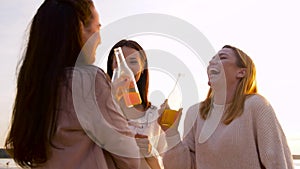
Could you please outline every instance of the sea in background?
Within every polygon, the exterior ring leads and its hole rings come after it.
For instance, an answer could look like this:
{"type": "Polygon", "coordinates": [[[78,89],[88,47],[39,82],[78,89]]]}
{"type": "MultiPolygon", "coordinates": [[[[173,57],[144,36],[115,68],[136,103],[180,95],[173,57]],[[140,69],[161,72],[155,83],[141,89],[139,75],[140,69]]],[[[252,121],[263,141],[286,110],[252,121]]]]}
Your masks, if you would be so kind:
{"type": "Polygon", "coordinates": [[[300,155],[300,138],[298,135],[297,137],[289,138],[287,138],[288,144],[291,150],[291,153],[294,155],[300,155]]]}

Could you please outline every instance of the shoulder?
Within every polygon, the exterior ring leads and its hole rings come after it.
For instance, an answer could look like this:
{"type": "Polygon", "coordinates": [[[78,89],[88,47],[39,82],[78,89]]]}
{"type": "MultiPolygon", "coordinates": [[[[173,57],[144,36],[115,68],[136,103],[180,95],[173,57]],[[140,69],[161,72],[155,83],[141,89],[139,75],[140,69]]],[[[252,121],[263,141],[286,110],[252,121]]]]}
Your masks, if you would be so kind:
{"type": "Polygon", "coordinates": [[[270,103],[266,98],[259,94],[253,94],[255,95],[251,95],[246,98],[244,109],[247,111],[251,111],[252,116],[256,117],[257,118],[270,118],[271,116],[275,116],[275,113],[273,108],[270,103]]]}
{"type": "Polygon", "coordinates": [[[94,65],[85,65],[83,66],[79,66],[75,68],[77,72],[88,77],[92,80],[95,81],[96,84],[101,83],[109,83],[110,81],[110,79],[104,71],[100,68],[94,65]]]}
{"type": "Polygon", "coordinates": [[[201,103],[197,103],[193,105],[192,105],[187,109],[187,113],[198,113],[201,105],[201,103]]]}
{"type": "Polygon", "coordinates": [[[259,94],[254,94],[247,96],[247,97],[245,101],[245,106],[270,106],[270,104],[268,100],[263,96],[259,94]]]}
{"type": "Polygon", "coordinates": [[[185,117],[185,121],[195,121],[197,118],[199,114],[200,108],[201,103],[197,103],[191,106],[187,109],[185,117]]]}
{"type": "Polygon", "coordinates": [[[78,66],[65,68],[66,75],[68,79],[72,81],[72,85],[73,87],[76,86],[80,88],[82,88],[83,87],[88,89],[93,88],[103,88],[103,86],[111,87],[110,86],[110,80],[105,72],[100,68],[96,66],[92,65],[82,65],[78,66]]]}
{"type": "Polygon", "coordinates": [[[69,67],[65,68],[65,73],[67,74],[68,78],[69,76],[74,77],[82,77],[84,76],[95,77],[99,75],[102,76],[106,76],[106,73],[100,68],[96,66],[92,65],[79,65],[81,66],[69,67]]]}

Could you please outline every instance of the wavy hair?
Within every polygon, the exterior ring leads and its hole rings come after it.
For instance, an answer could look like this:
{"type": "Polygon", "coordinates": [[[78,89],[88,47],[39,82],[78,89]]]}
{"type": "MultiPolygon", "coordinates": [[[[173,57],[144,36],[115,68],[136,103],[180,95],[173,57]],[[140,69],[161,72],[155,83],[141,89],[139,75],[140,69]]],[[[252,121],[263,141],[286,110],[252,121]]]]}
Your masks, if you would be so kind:
{"type": "MultiPolygon", "coordinates": [[[[225,118],[223,119],[223,123],[226,124],[230,124],[233,120],[241,115],[243,111],[244,107],[244,103],[247,96],[257,93],[256,74],[256,69],[254,64],[251,58],[245,53],[241,50],[235,47],[228,45],[226,45],[222,48],[227,48],[232,49],[237,59],[236,64],[238,67],[242,68],[246,68],[246,75],[240,81],[237,86],[232,103],[230,105],[226,110],[225,114],[225,118]]],[[[200,114],[203,119],[207,118],[209,114],[213,100],[213,92],[211,88],[210,88],[207,95],[206,99],[202,102],[201,103],[200,110],[200,114]]]]}

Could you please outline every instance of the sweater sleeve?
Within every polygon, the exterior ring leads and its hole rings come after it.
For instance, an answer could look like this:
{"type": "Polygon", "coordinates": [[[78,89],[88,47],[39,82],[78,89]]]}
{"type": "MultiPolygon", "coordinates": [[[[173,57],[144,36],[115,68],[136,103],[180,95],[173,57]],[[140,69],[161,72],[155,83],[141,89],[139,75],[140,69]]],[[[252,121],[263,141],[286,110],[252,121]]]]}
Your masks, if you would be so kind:
{"type": "Polygon", "coordinates": [[[108,135],[105,139],[105,143],[104,148],[108,150],[111,154],[117,168],[123,169],[134,168],[138,168],[139,164],[139,153],[138,155],[139,149],[136,144],[133,133],[131,131],[128,126],[128,124],[125,118],[118,107],[114,102],[111,93],[111,86],[107,79],[105,73],[98,69],[96,80],[96,97],[98,105],[102,114],[104,118],[107,122],[109,127],[111,127],[114,131],[108,135]]]}
{"type": "Polygon", "coordinates": [[[82,127],[90,138],[97,144],[110,153],[116,167],[122,169],[135,168],[139,168],[139,149],[131,132],[128,127],[128,123],[124,117],[118,110],[118,108],[114,102],[111,93],[111,88],[110,83],[105,74],[102,70],[96,67],[85,67],[77,70],[73,76],[73,85],[72,83],[73,93],[74,107],[78,118],[82,127]]]}
{"type": "Polygon", "coordinates": [[[262,165],[267,169],[293,169],[293,162],[291,153],[289,148],[287,142],[285,135],[273,109],[269,102],[266,99],[259,95],[256,95],[249,98],[250,100],[249,105],[245,105],[245,108],[249,107],[252,111],[253,115],[254,125],[256,136],[257,145],[258,151],[262,165]]]}
{"type": "MultiPolygon", "coordinates": [[[[190,169],[194,169],[196,168],[195,157],[195,129],[196,123],[194,123],[193,128],[192,126],[191,130],[186,130],[187,134],[185,132],[183,141],[180,141],[180,138],[179,133],[176,135],[172,137],[166,137],[167,143],[169,147],[171,147],[163,156],[163,161],[165,169],[183,169],[181,168],[190,169]]],[[[191,114],[195,114],[192,112],[196,110],[192,107],[187,111],[187,115],[191,114]]],[[[185,119],[185,123],[190,123],[190,121],[185,119]]]]}

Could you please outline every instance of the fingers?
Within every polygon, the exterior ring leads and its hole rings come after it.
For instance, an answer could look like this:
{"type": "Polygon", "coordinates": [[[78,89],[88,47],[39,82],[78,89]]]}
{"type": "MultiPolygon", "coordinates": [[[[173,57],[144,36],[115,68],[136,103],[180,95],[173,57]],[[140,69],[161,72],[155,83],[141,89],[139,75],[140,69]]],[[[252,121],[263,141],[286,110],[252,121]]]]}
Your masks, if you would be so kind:
{"type": "Polygon", "coordinates": [[[129,85],[129,77],[123,76],[119,78],[114,80],[112,83],[115,89],[117,89],[121,87],[123,87],[129,85]]]}
{"type": "Polygon", "coordinates": [[[145,144],[147,143],[138,142],[137,144],[140,149],[141,154],[145,157],[149,156],[151,154],[152,150],[152,145],[149,143],[145,144]]]}
{"type": "Polygon", "coordinates": [[[172,136],[177,134],[178,132],[178,128],[179,124],[182,114],[182,109],[181,107],[178,111],[170,110],[167,111],[162,114],[159,120],[163,119],[162,120],[164,121],[159,121],[159,123],[161,127],[161,129],[165,132],[167,136],[172,136]],[[165,119],[170,119],[170,117],[172,117],[170,121],[165,119]],[[165,116],[167,117],[162,117],[165,116]],[[167,121],[169,122],[164,122],[167,121]]]}
{"type": "Polygon", "coordinates": [[[165,99],[164,103],[159,107],[162,109],[169,109],[170,108],[168,103],[168,99],[165,99]]]}
{"type": "Polygon", "coordinates": [[[145,157],[147,157],[151,154],[152,150],[152,144],[151,146],[149,139],[148,141],[148,136],[143,135],[139,134],[137,134],[135,135],[136,141],[136,142],[138,146],[140,149],[141,154],[145,157]]]}
{"type": "Polygon", "coordinates": [[[172,126],[176,126],[175,125],[178,127],[182,114],[183,107],[182,109],[181,107],[178,111],[178,113],[175,121],[172,126]]]}
{"type": "Polygon", "coordinates": [[[127,88],[125,87],[129,86],[130,81],[128,77],[124,76],[123,76],[119,78],[114,80],[112,83],[112,93],[114,97],[117,100],[115,101],[119,101],[121,98],[122,94],[121,90],[122,92],[122,88],[127,88]]]}
{"type": "Polygon", "coordinates": [[[159,116],[158,123],[161,119],[161,116],[165,109],[169,109],[168,100],[169,99],[165,99],[165,101],[160,105],[160,109],[158,109],[158,112],[159,116]]]}

